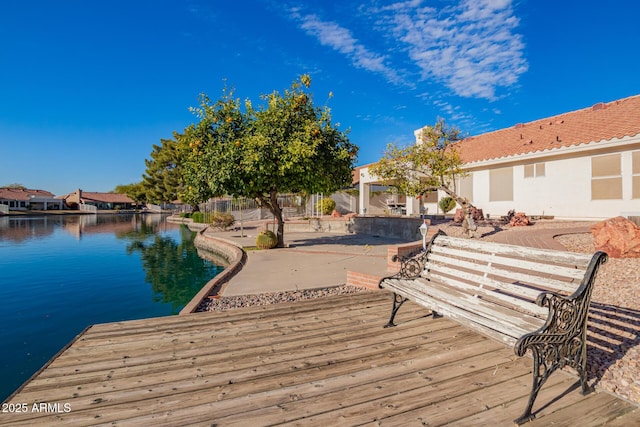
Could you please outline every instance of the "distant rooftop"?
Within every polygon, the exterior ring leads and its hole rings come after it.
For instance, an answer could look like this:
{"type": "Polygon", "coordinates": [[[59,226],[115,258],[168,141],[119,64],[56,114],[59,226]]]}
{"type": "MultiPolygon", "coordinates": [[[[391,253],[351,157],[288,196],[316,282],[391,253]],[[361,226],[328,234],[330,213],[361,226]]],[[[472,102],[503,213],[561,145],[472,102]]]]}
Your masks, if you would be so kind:
{"type": "Polygon", "coordinates": [[[54,198],[54,195],[50,192],[42,190],[34,189],[8,188],[10,187],[0,187],[0,199],[4,199],[22,201],[27,201],[34,197],[45,198],[54,198]]]}

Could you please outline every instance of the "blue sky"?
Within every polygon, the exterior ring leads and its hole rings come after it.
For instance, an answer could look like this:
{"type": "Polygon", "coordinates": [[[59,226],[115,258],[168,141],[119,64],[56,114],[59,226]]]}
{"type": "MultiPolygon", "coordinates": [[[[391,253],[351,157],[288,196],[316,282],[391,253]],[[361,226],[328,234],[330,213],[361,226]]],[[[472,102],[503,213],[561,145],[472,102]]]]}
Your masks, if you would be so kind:
{"type": "Polygon", "coordinates": [[[377,161],[388,142],[412,143],[414,130],[441,117],[470,135],[478,134],[634,95],[640,94],[640,25],[640,3],[630,0],[506,0],[312,1],[96,0],[22,1],[0,0],[0,186],[17,183],[63,195],[80,187],[86,191],[110,191],[117,185],[140,181],[153,144],[196,121],[188,107],[196,106],[200,92],[218,99],[225,81],[236,89],[236,96],[259,104],[259,94],[286,89],[299,74],[310,73],[315,103],[322,105],[327,101],[334,119],[360,149],[358,165],[377,161]]]}

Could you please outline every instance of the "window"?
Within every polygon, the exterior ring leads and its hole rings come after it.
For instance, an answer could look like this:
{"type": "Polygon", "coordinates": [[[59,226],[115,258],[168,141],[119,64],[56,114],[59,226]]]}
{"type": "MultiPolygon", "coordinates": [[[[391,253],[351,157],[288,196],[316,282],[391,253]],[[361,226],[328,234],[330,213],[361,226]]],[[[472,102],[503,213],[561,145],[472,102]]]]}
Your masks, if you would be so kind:
{"type": "Polygon", "coordinates": [[[622,199],[621,154],[613,154],[595,157],[591,159],[592,176],[591,185],[591,195],[593,200],[622,199]]]}
{"type": "Polygon", "coordinates": [[[632,199],[640,199],[640,151],[632,152],[632,199]]]}
{"type": "Polygon", "coordinates": [[[423,199],[425,203],[437,203],[438,201],[438,194],[437,190],[433,190],[435,191],[430,191],[426,192],[423,196],[424,197],[423,199]]]}
{"type": "Polygon", "coordinates": [[[513,168],[508,168],[495,169],[490,171],[490,196],[489,194],[490,201],[513,201],[513,168]]]}
{"type": "Polygon", "coordinates": [[[473,176],[470,172],[466,177],[460,178],[459,185],[459,193],[461,197],[466,197],[469,201],[473,202],[473,176]]]}
{"type": "Polygon", "coordinates": [[[545,176],[545,163],[534,163],[536,164],[532,164],[524,165],[524,178],[542,177],[545,176]]]}

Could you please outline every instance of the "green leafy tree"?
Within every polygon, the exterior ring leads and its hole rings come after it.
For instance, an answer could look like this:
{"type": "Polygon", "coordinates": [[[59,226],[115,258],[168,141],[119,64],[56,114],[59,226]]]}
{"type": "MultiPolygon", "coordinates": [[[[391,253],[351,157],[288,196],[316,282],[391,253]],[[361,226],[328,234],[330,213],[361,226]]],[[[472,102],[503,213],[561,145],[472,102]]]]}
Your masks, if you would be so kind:
{"type": "Polygon", "coordinates": [[[27,188],[23,185],[19,183],[13,183],[2,187],[0,187],[1,188],[6,188],[17,189],[26,190],[27,188]]]}
{"type": "Polygon", "coordinates": [[[201,122],[186,128],[182,146],[189,148],[183,170],[185,182],[184,200],[190,203],[203,201],[211,197],[224,195],[253,198],[273,214],[278,224],[277,234],[279,247],[284,247],[284,221],[277,197],[278,193],[330,193],[344,187],[351,182],[354,163],[358,149],[332,121],[330,109],[325,106],[321,108],[314,106],[311,94],[307,92],[311,82],[309,75],[303,75],[282,93],[276,92],[260,97],[267,104],[255,110],[250,101],[244,102],[244,111],[239,100],[233,98],[233,92],[225,88],[222,97],[213,104],[207,96],[201,96],[200,108],[194,109],[201,122]]]}
{"type": "Polygon", "coordinates": [[[137,203],[146,202],[146,189],[141,181],[138,183],[125,184],[116,186],[113,192],[119,194],[125,194],[137,203]]]}
{"type": "Polygon", "coordinates": [[[182,175],[181,168],[183,152],[178,141],[181,136],[174,132],[175,139],[161,139],[161,145],[154,144],[150,159],[145,160],[146,168],[142,183],[146,197],[146,201],[154,203],[171,202],[177,199],[182,186],[182,175]]]}
{"type": "Polygon", "coordinates": [[[458,128],[448,126],[444,119],[438,119],[435,125],[423,128],[418,143],[404,147],[400,147],[394,144],[389,145],[382,159],[376,164],[370,168],[371,172],[384,180],[385,184],[393,186],[405,193],[413,196],[421,195],[434,190],[441,190],[456,201],[462,208],[464,212],[463,228],[468,236],[473,236],[476,227],[471,216],[472,205],[468,199],[459,195],[457,191],[458,180],[466,175],[456,144],[461,138],[461,132],[458,128]]]}

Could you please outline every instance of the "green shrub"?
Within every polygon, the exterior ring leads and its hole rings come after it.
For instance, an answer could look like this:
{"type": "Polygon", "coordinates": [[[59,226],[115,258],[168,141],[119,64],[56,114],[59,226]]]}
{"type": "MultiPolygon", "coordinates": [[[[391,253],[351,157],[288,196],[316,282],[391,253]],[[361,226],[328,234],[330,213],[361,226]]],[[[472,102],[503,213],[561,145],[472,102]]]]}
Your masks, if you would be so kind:
{"type": "Polygon", "coordinates": [[[194,223],[204,223],[205,221],[205,216],[203,212],[193,212],[191,217],[192,217],[194,223]]]}
{"type": "Polygon", "coordinates": [[[269,249],[273,248],[277,245],[278,241],[277,240],[277,236],[273,232],[269,230],[265,230],[258,235],[256,239],[256,246],[261,249],[269,249]]]}
{"type": "Polygon", "coordinates": [[[228,213],[222,213],[214,212],[208,215],[208,222],[215,228],[223,230],[228,228],[232,226],[235,222],[235,218],[232,214],[228,213]]]}
{"type": "Polygon", "coordinates": [[[183,212],[179,214],[180,218],[191,218],[192,214],[189,212],[183,212]]]}
{"type": "Polygon", "coordinates": [[[441,210],[445,213],[449,212],[450,211],[456,207],[456,203],[455,199],[449,196],[448,196],[441,198],[438,204],[441,210]]]}
{"type": "Polygon", "coordinates": [[[318,209],[323,213],[321,214],[329,215],[335,210],[336,204],[336,203],[333,199],[329,198],[324,198],[318,202],[318,209]]]}

